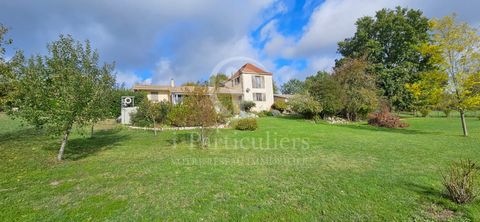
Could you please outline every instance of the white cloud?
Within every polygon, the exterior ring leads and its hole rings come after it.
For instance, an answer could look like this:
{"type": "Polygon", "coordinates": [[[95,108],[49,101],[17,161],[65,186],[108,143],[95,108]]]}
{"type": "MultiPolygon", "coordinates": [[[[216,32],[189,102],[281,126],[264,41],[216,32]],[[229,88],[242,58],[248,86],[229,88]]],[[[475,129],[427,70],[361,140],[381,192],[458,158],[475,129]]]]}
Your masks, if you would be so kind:
{"type": "MultiPolygon", "coordinates": [[[[334,64],[334,61],[338,56],[336,52],[338,42],[354,35],[355,29],[355,23],[358,18],[365,16],[374,16],[376,11],[386,8],[393,8],[398,5],[409,8],[422,10],[427,17],[440,17],[455,12],[459,15],[459,19],[475,24],[479,24],[480,19],[480,15],[477,11],[480,6],[480,1],[470,0],[453,1],[443,0],[426,0],[422,1],[408,0],[372,0],[368,1],[348,0],[326,0],[315,9],[311,15],[300,36],[296,41],[290,36],[279,33],[276,26],[277,21],[272,21],[263,27],[261,34],[262,38],[267,41],[264,48],[265,54],[271,57],[278,56],[276,57],[291,59],[306,59],[308,63],[307,69],[298,72],[297,76],[301,77],[308,73],[313,73],[319,70],[325,70],[329,71],[334,64]]],[[[281,73],[294,71],[282,67],[277,72],[281,73]]],[[[311,1],[308,1],[303,8],[311,6],[311,1]]]]}
{"type": "MultiPolygon", "coordinates": [[[[166,58],[170,62],[169,75],[173,72],[178,81],[196,80],[207,74],[216,63],[227,57],[240,55],[250,57],[256,57],[258,52],[251,45],[248,38],[250,32],[258,27],[265,19],[269,19],[277,13],[284,13],[286,9],[284,3],[274,0],[260,0],[232,1],[219,0],[205,1],[190,0],[164,1],[150,1],[146,0],[114,2],[105,0],[65,1],[50,0],[39,2],[32,2],[24,0],[2,2],[0,10],[0,21],[12,28],[10,33],[15,41],[15,45],[26,50],[26,54],[46,52],[46,43],[57,39],[59,34],[71,34],[77,39],[89,39],[94,47],[98,48],[102,59],[108,62],[115,61],[119,70],[139,70],[151,69],[156,75],[151,77],[154,82],[162,82],[166,71],[155,67],[155,63],[160,63],[160,68],[165,66],[161,64],[166,58]],[[20,11],[23,16],[17,16],[20,11]]],[[[128,81],[132,83],[133,75],[129,75],[128,81]]]]}
{"type": "Polygon", "coordinates": [[[127,87],[130,87],[134,85],[135,84],[151,84],[152,82],[151,78],[143,79],[138,75],[131,71],[117,71],[116,75],[116,79],[118,84],[123,84],[127,87]]]}

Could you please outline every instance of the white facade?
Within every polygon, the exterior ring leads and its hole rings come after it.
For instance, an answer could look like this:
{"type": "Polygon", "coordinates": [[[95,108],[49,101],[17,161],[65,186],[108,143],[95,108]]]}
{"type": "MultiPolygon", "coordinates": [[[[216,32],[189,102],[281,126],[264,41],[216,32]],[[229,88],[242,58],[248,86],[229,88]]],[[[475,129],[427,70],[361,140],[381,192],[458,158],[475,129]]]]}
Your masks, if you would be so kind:
{"type": "Polygon", "coordinates": [[[254,111],[264,111],[264,110],[268,111],[271,107],[274,102],[273,91],[273,84],[271,75],[264,75],[250,74],[244,73],[240,75],[243,95],[243,99],[241,100],[248,101],[252,101],[256,104],[254,108],[251,109],[254,111]],[[263,85],[255,87],[253,78],[259,78],[263,79],[263,85]]]}

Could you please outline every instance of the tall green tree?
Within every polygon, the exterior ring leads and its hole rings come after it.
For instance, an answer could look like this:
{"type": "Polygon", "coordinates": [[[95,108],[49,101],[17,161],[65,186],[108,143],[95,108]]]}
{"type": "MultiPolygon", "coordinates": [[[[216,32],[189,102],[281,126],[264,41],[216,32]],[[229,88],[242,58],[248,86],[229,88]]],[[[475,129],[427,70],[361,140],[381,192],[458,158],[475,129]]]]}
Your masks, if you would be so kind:
{"type": "Polygon", "coordinates": [[[364,118],[378,106],[378,91],[375,84],[375,78],[368,70],[368,64],[366,61],[359,59],[349,59],[344,60],[343,64],[339,67],[336,67],[333,74],[334,81],[336,81],[342,92],[339,97],[343,106],[343,115],[349,120],[355,121],[360,118],[364,118]]]}
{"type": "Polygon", "coordinates": [[[320,71],[315,75],[307,77],[305,81],[306,86],[308,93],[312,96],[319,102],[320,102],[323,108],[322,113],[321,112],[322,117],[333,116],[338,114],[342,111],[343,107],[342,101],[343,101],[342,97],[344,93],[340,84],[333,76],[326,72],[320,71]]]}
{"type": "Polygon", "coordinates": [[[3,106],[7,103],[8,99],[9,92],[13,90],[11,82],[12,68],[12,64],[8,61],[6,61],[5,56],[6,49],[5,48],[6,45],[10,45],[13,41],[11,39],[7,39],[6,36],[8,29],[0,23],[0,110],[2,110],[3,106]]]}
{"type": "MultiPolygon", "coordinates": [[[[87,71],[89,72],[96,73],[93,78],[93,82],[94,86],[93,90],[93,95],[94,99],[88,104],[86,112],[89,116],[91,127],[91,136],[93,136],[94,128],[95,124],[110,117],[111,117],[110,110],[110,106],[111,98],[114,94],[115,84],[115,79],[112,74],[114,69],[113,65],[106,64],[102,67],[92,66],[86,68],[91,70],[87,71]]],[[[87,41],[86,48],[87,52],[91,51],[89,43],[87,41]]],[[[98,61],[98,57],[98,53],[93,53],[92,55],[97,57],[94,61],[98,61]]]]}
{"type": "Polygon", "coordinates": [[[461,122],[464,136],[468,136],[468,132],[465,117],[465,112],[469,109],[480,107],[480,36],[477,29],[472,28],[466,23],[457,23],[455,15],[443,17],[442,19],[432,19],[433,41],[427,48],[428,56],[435,58],[435,67],[437,71],[428,73],[420,80],[418,84],[422,83],[429,80],[438,80],[427,84],[423,84],[426,90],[419,90],[419,94],[423,96],[425,101],[433,97],[428,93],[436,90],[439,85],[444,87],[441,91],[447,95],[442,98],[448,98],[448,103],[460,112],[461,122]],[[442,80],[444,84],[439,83],[442,80]]]}
{"type": "Polygon", "coordinates": [[[24,63],[25,65],[17,70],[15,77],[16,90],[13,99],[18,111],[12,112],[13,115],[23,118],[29,123],[37,127],[45,128],[51,133],[62,137],[57,159],[61,160],[71,132],[74,125],[83,126],[91,122],[95,115],[91,114],[93,104],[102,104],[96,99],[104,99],[96,97],[97,85],[110,86],[110,82],[113,78],[110,64],[99,65],[98,52],[90,50],[90,44],[88,40],[84,45],[71,37],[61,35],[59,40],[53,42],[48,45],[49,54],[43,57],[38,55],[30,58],[24,63]],[[98,84],[103,81],[109,82],[104,84],[98,84]]]}
{"type": "MultiPolygon", "coordinates": [[[[338,50],[345,58],[366,58],[370,64],[369,68],[375,73],[378,87],[383,91],[383,96],[397,109],[410,109],[413,102],[412,94],[405,87],[405,83],[412,83],[418,80],[420,73],[431,68],[424,57],[420,53],[418,47],[422,44],[429,41],[429,25],[428,20],[420,10],[411,10],[404,8],[398,7],[394,10],[388,9],[383,9],[377,12],[375,17],[364,17],[357,20],[356,25],[357,30],[354,36],[338,43],[338,50]]],[[[341,66],[342,60],[337,62],[337,66],[341,66]]]]}
{"type": "Polygon", "coordinates": [[[285,83],[281,86],[281,90],[282,94],[301,94],[305,92],[306,88],[305,89],[305,84],[303,81],[296,79],[291,79],[285,83]]]}

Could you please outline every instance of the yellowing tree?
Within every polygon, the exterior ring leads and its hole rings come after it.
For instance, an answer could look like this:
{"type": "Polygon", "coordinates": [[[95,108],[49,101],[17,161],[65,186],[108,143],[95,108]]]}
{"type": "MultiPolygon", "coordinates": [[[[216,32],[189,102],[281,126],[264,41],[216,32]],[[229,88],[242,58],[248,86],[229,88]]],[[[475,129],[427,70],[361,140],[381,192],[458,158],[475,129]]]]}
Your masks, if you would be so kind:
{"type": "Polygon", "coordinates": [[[411,88],[417,88],[418,93],[417,98],[421,97],[421,93],[424,97],[431,98],[425,93],[438,94],[438,86],[443,85],[443,92],[451,98],[451,105],[460,112],[461,120],[464,136],[468,136],[468,132],[465,117],[466,110],[480,106],[480,69],[480,37],[477,30],[464,23],[456,23],[456,15],[443,17],[442,19],[433,19],[431,22],[433,32],[431,45],[423,47],[427,55],[433,58],[437,70],[431,72],[425,73],[417,85],[412,85],[411,88]],[[444,81],[447,77],[445,84],[438,83],[444,81]]]}

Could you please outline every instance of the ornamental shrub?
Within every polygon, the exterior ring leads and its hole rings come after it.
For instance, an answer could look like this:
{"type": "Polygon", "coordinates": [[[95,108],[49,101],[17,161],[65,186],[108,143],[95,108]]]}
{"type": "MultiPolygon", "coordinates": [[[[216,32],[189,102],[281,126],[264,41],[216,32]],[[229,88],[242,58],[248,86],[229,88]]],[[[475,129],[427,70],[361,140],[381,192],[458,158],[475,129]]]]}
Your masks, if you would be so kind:
{"type": "Polygon", "coordinates": [[[258,127],[257,120],[254,118],[243,118],[245,119],[240,119],[235,122],[234,123],[233,125],[235,129],[240,130],[246,130],[253,131],[257,129],[258,127]]]}

